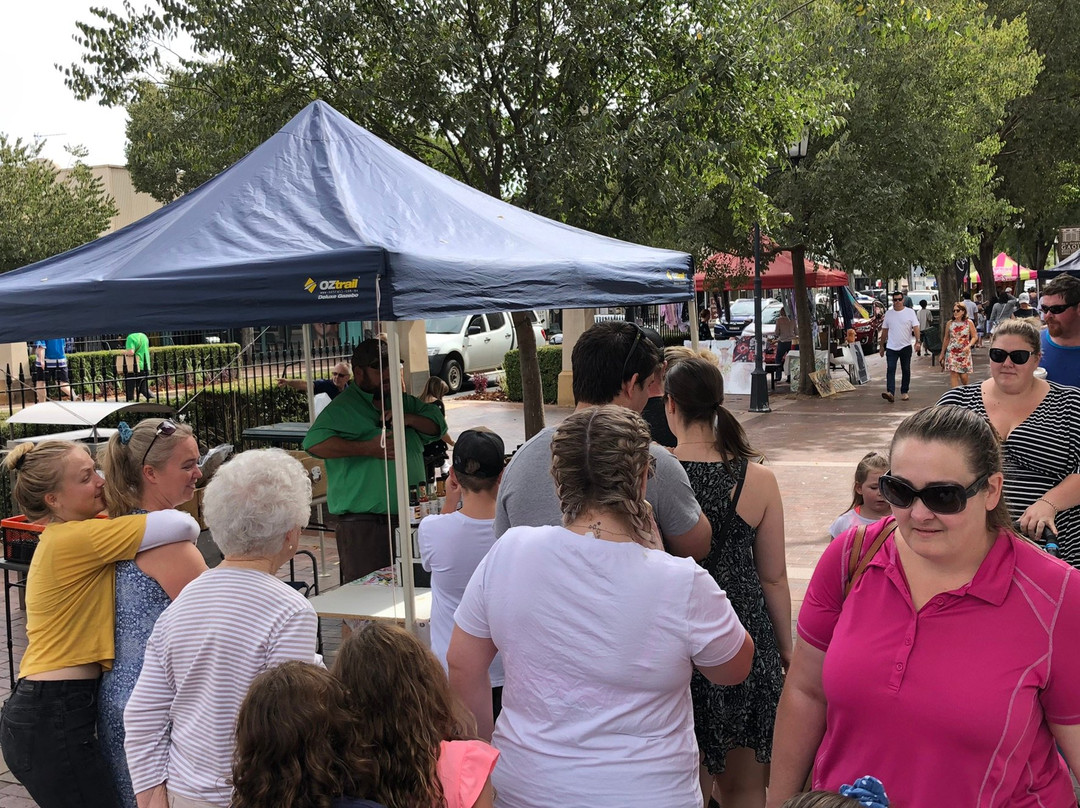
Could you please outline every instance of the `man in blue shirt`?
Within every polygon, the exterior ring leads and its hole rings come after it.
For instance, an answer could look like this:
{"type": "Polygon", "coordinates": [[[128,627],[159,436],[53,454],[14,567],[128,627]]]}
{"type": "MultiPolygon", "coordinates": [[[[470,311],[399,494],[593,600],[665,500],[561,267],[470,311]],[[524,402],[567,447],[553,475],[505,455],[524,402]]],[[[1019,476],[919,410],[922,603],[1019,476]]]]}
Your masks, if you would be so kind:
{"type": "MultiPolygon", "coordinates": [[[[332,401],[339,393],[345,390],[350,379],[350,369],[347,363],[341,361],[331,369],[331,379],[316,379],[313,384],[314,394],[326,393],[332,401]]],[[[306,380],[302,378],[296,379],[281,378],[277,380],[279,386],[288,386],[301,391],[306,391],[306,380]]]]}
{"type": "Polygon", "coordinates": [[[1040,308],[1046,327],[1041,336],[1041,356],[1040,365],[1047,371],[1047,380],[1063,385],[1080,387],[1080,280],[1069,275],[1063,274],[1056,277],[1043,287],[1040,308]]]}
{"type": "Polygon", "coordinates": [[[46,385],[57,385],[61,397],[66,397],[73,400],[73,395],[69,383],[69,374],[65,346],[65,338],[41,340],[35,342],[36,372],[34,376],[37,392],[37,396],[39,403],[47,399],[46,385]]]}

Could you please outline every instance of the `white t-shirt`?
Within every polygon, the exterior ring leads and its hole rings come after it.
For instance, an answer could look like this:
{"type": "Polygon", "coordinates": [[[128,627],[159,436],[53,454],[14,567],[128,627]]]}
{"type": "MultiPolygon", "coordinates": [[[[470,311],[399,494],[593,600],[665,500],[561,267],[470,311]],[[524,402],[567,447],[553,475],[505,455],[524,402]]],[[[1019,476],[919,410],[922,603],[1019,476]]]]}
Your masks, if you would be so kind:
{"type": "MultiPolygon", "coordinates": [[[[419,524],[418,541],[423,568],[431,572],[432,604],[430,630],[432,650],[446,669],[446,655],[454,625],[454,615],[473,573],[496,540],[494,532],[494,519],[481,520],[468,517],[459,512],[426,516],[419,524]]],[[[492,687],[502,686],[504,677],[501,657],[497,654],[489,670],[492,687]]]]}
{"type": "Polygon", "coordinates": [[[829,529],[830,537],[835,539],[848,530],[863,525],[870,525],[880,520],[880,518],[866,518],[853,507],[841,515],[833,522],[829,529]]]}
{"type": "Polygon", "coordinates": [[[490,637],[502,653],[506,677],[501,711],[492,740],[501,755],[491,779],[503,804],[517,808],[617,805],[621,808],[700,808],[701,798],[689,684],[693,663],[711,667],[731,660],[742,646],[746,632],[714,579],[691,559],[676,557],[632,543],[617,543],[579,535],[559,526],[511,528],[493,547],[474,574],[455,616],[456,624],[475,637],[490,637]]]}
{"type": "Polygon", "coordinates": [[[914,337],[914,329],[918,327],[918,321],[916,313],[911,309],[905,307],[898,311],[891,307],[885,314],[881,328],[888,329],[887,349],[897,351],[911,345],[914,337]]]}
{"type": "Polygon", "coordinates": [[[974,322],[976,321],[978,309],[977,305],[971,299],[964,299],[962,302],[968,314],[968,319],[974,322]]]}

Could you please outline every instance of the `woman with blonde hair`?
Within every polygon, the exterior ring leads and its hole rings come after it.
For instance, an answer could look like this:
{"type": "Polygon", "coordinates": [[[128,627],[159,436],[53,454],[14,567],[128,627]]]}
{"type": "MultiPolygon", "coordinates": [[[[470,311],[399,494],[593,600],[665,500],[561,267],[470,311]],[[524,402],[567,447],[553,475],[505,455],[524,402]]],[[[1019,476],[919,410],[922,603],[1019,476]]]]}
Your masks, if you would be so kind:
{"type": "Polygon", "coordinates": [[[715,791],[724,808],[763,808],[772,748],[772,731],[786,667],[791,662],[791,601],[786,569],[783,503],[774,473],[759,463],[762,455],[751,446],[741,425],[724,406],[723,376],[717,366],[696,357],[676,363],[665,376],[665,404],[668,421],[679,442],[674,451],[683,466],[696,496],[714,531],[709,553],[700,563],[725,593],[755,643],[752,671],[743,683],[727,687],[714,684],[697,672],[691,682],[697,740],[703,756],[701,776],[704,801],[715,791]]]}
{"type": "Polygon", "coordinates": [[[0,716],[0,744],[6,764],[41,808],[117,806],[117,791],[96,737],[99,677],[114,664],[114,563],[134,558],[138,552],[177,542],[195,542],[199,525],[189,515],[169,509],[106,520],[93,518],[105,508],[104,483],[85,445],[62,441],[20,444],[5,457],[4,467],[15,476],[13,495],[28,520],[44,526],[26,581],[26,627],[28,644],[20,664],[19,679],[0,716]]]}
{"type": "Polygon", "coordinates": [[[233,796],[230,808],[380,808],[380,804],[360,798],[371,789],[373,766],[367,746],[361,741],[358,724],[348,709],[345,689],[339,680],[319,665],[298,661],[287,661],[256,676],[239,710],[232,773],[233,796]]]}
{"type": "MultiPolygon", "coordinates": [[[[98,733],[105,756],[113,774],[121,804],[130,808],[137,806],[125,758],[123,712],[141,671],[146,645],[158,617],[186,585],[208,569],[200,551],[193,543],[167,545],[138,553],[134,560],[119,561],[115,567],[116,621],[114,666],[101,677],[98,733]]],[[[105,492],[111,517],[173,509],[191,500],[201,473],[198,463],[199,449],[190,426],[167,419],[149,418],[132,428],[122,421],[104,449],[101,462],[105,477],[105,492]]]]}
{"type": "Polygon", "coordinates": [[[370,747],[376,770],[368,795],[391,808],[492,808],[493,796],[490,775],[499,753],[488,744],[475,739],[475,722],[451,691],[441,663],[412,635],[400,627],[372,621],[342,641],[332,671],[345,687],[347,708],[359,726],[359,738],[370,747]]]}
{"type": "Polygon", "coordinates": [[[694,808],[701,805],[689,683],[695,666],[712,682],[733,685],[745,679],[755,648],[719,585],[691,559],[672,556],[662,551],[644,489],[652,470],[649,429],[641,416],[621,406],[608,405],[578,409],[559,426],[552,437],[552,473],[562,512],[562,526],[514,527],[503,534],[474,573],[459,607],[448,656],[451,685],[477,717],[480,737],[491,737],[501,756],[492,781],[505,804],[528,808],[555,805],[605,805],[694,808]],[[502,708],[494,733],[488,668],[497,651],[502,653],[506,672],[502,708]]]}
{"type": "Polygon", "coordinates": [[[1074,566],[1080,566],[1080,410],[1080,390],[1035,377],[1040,358],[1040,333],[1028,318],[1003,319],[991,335],[989,353],[990,377],[981,383],[952,389],[939,398],[938,404],[953,404],[969,409],[988,421],[1001,442],[1004,464],[1004,497],[1012,519],[1028,537],[1039,540],[1047,527],[1056,534],[1062,557],[1074,566]]]}

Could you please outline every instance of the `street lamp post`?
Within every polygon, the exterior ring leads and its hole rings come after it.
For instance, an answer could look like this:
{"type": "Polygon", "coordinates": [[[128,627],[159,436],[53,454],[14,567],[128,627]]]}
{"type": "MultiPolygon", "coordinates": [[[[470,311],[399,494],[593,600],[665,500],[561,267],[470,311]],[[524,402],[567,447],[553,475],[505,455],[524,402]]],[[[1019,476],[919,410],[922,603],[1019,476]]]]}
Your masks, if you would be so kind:
{"type": "MultiPolygon", "coordinates": [[[[750,405],[748,411],[762,413],[770,412],[767,375],[764,369],[763,344],[762,301],[763,291],[762,284],[761,245],[760,222],[754,222],[754,269],[755,367],[751,374],[750,405]]],[[[788,147],[788,159],[793,169],[797,169],[799,161],[807,155],[809,130],[804,130],[800,141],[788,147]]]]}

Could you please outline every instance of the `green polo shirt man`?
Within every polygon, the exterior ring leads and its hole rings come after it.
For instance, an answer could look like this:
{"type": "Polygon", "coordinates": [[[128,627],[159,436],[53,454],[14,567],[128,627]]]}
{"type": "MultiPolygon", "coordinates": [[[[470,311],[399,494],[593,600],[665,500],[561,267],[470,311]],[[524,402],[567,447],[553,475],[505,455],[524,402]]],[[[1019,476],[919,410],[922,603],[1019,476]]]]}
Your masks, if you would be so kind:
{"type": "MultiPolygon", "coordinates": [[[[393,462],[392,424],[388,425],[385,451],[380,444],[382,425],[390,420],[390,388],[400,379],[396,367],[391,369],[386,344],[380,340],[370,339],[358,344],[352,356],[353,380],[319,415],[307,433],[303,446],[309,453],[327,461],[327,502],[330,512],[339,517],[335,533],[340,561],[341,579],[345,583],[391,564],[391,525],[397,526],[396,482],[393,462]]],[[[407,478],[411,486],[426,480],[422,445],[439,439],[447,430],[445,419],[437,407],[405,393],[403,400],[407,454],[407,478]]]]}

